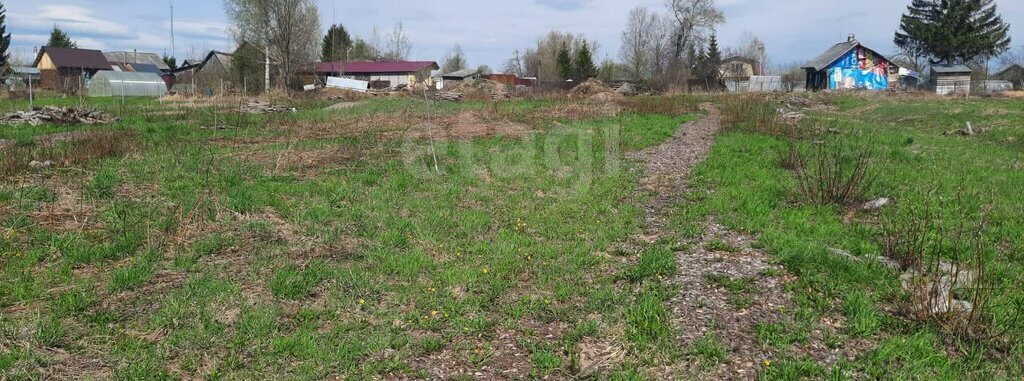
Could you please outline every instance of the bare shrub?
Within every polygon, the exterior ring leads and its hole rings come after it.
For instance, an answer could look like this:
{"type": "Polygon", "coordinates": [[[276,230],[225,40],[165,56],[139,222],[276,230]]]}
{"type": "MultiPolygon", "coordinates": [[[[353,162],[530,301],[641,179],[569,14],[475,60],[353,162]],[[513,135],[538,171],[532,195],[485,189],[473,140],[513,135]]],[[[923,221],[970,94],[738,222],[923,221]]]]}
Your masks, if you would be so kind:
{"type": "Polygon", "coordinates": [[[1024,305],[1019,298],[1002,298],[1007,295],[1020,295],[1021,289],[1007,290],[1004,279],[992,271],[1000,263],[1006,260],[1004,249],[986,239],[988,224],[988,207],[973,211],[965,206],[965,192],[960,188],[955,198],[944,200],[929,192],[923,205],[913,206],[901,216],[885,216],[882,246],[886,256],[898,262],[905,271],[901,278],[902,286],[910,297],[904,307],[908,316],[914,320],[931,322],[942,328],[943,332],[958,338],[977,340],[988,340],[1003,337],[1012,329],[1016,329],[1024,305]],[[1005,317],[998,322],[996,315],[1005,317]]]}
{"type": "Polygon", "coordinates": [[[786,149],[780,150],[777,154],[777,160],[780,167],[787,170],[796,171],[802,168],[803,163],[801,154],[798,147],[795,142],[789,141],[786,149]]]}
{"type": "Polygon", "coordinates": [[[803,200],[809,203],[821,205],[832,204],[845,207],[864,200],[874,184],[877,174],[873,167],[875,160],[875,152],[866,141],[859,139],[852,141],[839,137],[826,137],[825,140],[813,142],[809,150],[805,151],[792,146],[787,154],[787,166],[794,169],[796,180],[796,190],[803,200]]]}

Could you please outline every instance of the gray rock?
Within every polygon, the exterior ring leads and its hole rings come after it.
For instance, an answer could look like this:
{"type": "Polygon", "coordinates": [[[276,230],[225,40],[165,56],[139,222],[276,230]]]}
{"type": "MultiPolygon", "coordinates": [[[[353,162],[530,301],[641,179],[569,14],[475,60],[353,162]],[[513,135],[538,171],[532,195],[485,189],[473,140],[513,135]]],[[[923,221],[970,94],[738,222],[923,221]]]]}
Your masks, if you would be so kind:
{"type": "Polygon", "coordinates": [[[879,198],[865,203],[861,206],[861,211],[876,211],[889,204],[892,201],[888,198],[883,198],[879,198]]]}
{"type": "Polygon", "coordinates": [[[43,161],[42,162],[33,160],[29,164],[29,166],[35,169],[43,169],[51,167],[53,164],[53,162],[49,160],[43,161]]]}

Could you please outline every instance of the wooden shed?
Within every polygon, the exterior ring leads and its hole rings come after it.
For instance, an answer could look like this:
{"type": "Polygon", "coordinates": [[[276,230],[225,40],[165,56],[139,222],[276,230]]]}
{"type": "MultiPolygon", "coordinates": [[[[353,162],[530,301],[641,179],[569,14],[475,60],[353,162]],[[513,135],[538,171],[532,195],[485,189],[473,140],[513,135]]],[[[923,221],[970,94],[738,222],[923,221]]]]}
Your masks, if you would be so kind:
{"type": "Polygon", "coordinates": [[[69,94],[77,93],[87,82],[88,78],[101,70],[111,70],[111,66],[101,51],[94,50],[67,48],[43,47],[37,56],[33,66],[40,70],[41,78],[41,89],[54,90],[69,94]]]}
{"type": "Polygon", "coordinates": [[[969,94],[971,87],[971,78],[972,70],[965,65],[959,64],[955,65],[931,65],[929,84],[931,89],[940,95],[947,95],[959,93],[964,94],[969,94]]]}

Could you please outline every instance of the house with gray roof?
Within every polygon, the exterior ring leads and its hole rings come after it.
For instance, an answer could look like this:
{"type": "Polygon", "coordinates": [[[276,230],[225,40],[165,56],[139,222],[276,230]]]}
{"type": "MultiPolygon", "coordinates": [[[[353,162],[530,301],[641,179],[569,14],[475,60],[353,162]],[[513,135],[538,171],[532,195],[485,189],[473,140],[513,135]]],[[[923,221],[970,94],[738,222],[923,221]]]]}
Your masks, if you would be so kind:
{"type": "Polygon", "coordinates": [[[854,35],[850,35],[847,41],[835,45],[807,63],[802,67],[807,73],[806,85],[808,90],[884,90],[889,88],[889,78],[892,69],[897,69],[887,58],[857,41],[854,35]]]}
{"type": "Polygon", "coordinates": [[[146,53],[122,51],[104,52],[104,56],[113,66],[125,69],[131,69],[127,71],[141,71],[134,68],[137,65],[149,65],[144,67],[148,69],[150,66],[154,66],[162,72],[170,72],[171,68],[165,63],[160,55],[153,53],[146,53]]]}

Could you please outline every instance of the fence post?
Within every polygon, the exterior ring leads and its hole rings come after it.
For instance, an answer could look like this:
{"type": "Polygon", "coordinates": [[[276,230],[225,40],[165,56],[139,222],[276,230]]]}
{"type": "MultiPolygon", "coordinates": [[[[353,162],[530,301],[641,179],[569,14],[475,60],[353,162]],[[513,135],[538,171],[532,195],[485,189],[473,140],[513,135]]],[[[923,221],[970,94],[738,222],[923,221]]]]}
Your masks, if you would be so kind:
{"type": "Polygon", "coordinates": [[[34,101],[33,88],[31,75],[29,75],[28,78],[29,91],[30,109],[32,109],[34,101]]]}

